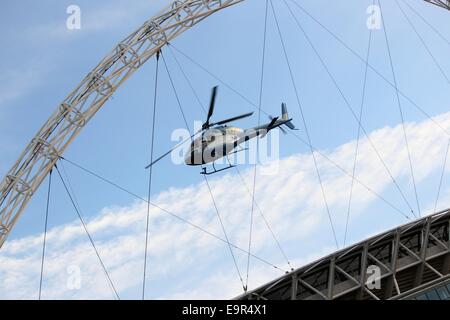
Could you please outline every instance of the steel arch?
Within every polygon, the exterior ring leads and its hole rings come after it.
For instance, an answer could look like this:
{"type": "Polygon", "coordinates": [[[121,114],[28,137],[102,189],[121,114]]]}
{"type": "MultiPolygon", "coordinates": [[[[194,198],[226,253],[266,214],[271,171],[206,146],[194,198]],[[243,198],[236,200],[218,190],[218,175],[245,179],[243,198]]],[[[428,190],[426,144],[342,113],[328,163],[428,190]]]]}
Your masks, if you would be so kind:
{"type": "Polygon", "coordinates": [[[81,82],[75,90],[70,93],[58,107],[27,146],[11,169],[0,183],[0,249],[4,243],[7,237],[31,198],[59,158],[82,129],[105,103],[122,83],[166,44],[213,13],[238,3],[244,0],[176,0],[119,43],[81,82]]]}

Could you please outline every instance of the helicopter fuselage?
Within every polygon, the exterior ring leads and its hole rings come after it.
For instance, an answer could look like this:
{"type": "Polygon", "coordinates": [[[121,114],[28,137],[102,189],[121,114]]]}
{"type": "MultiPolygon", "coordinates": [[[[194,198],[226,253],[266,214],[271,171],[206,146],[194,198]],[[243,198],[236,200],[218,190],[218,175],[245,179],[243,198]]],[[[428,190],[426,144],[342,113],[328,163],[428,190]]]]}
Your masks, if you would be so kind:
{"type": "Polygon", "coordinates": [[[284,117],[280,119],[275,119],[270,123],[248,129],[244,129],[234,126],[220,126],[211,128],[204,131],[201,136],[195,139],[191,144],[185,158],[185,164],[192,166],[204,165],[215,161],[231,153],[234,153],[236,148],[241,144],[249,140],[259,136],[262,138],[271,130],[291,121],[292,120],[287,117],[287,112],[284,117]]]}

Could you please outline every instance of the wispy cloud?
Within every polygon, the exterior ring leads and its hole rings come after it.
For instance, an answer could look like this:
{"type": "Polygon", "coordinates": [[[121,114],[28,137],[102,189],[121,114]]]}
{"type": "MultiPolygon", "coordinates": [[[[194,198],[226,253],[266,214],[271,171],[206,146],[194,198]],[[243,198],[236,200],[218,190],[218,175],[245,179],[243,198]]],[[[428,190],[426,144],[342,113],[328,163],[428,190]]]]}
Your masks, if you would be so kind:
{"type": "MultiPolygon", "coordinates": [[[[240,283],[225,244],[170,216],[156,208],[152,208],[149,250],[149,296],[156,298],[230,298],[242,292],[240,283]]],[[[311,155],[297,154],[281,160],[279,173],[275,176],[259,176],[256,190],[257,202],[296,267],[334,249],[332,237],[314,237],[318,234],[331,234],[311,155]]],[[[52,228],[49,232],[44,287],[44,298],[109,298],[113,297],[94,253],[78,221],[52,228]],[[69,290],[67,266],[78,265],[82,276],[81,290],[69,290]]],[[[125,207],[106,208],[88,223],[88,227],[122,297],[137,298],[142,279],[142,266],[146,204],[137,202],[125,207]]],[[[0,298],[35,298],[39,282],[40,256],[42,245],[42,233],[7,242],[0,252],[0,298]]],[[[238,175],[227,174],[210,180],[215,199],[231,242],[245,249],[248,242],[248,228],[251,197],[238,175]]],[[[167,190],[153,197],[153,201],[163,208],[180,216],[223,238],[223,234],[205,183],[189,187],[167,190]]],[[[418,183],[442,168],[441,159],[447,145],[447,138],[431,120],[406,125],[418,183]]],[[[370,137],[396,179],[407,181],[401,188],[411,187],[401,126],[382,128],[371,133],[370,137]]],[[[337,229],[342,229],[344,225],[350,182],[348,177],[318,154],[319,165],[329,206],[337,229]]],[[[393,183],[375,155],[367,139],[361,139],[357,178],[380,195],[393,183]]],[[[258,212],[256,213],[251,252],[283,269],[288,268],[258,212]]],[[[369,206],[375,203],[377,197],[362,185],[355,183],[352,215],[363,216],[369,206]]],[[[283,273],[270,266],[252,258],[250,287],[255,287],[283,273]]],[[[323,154],[350,172],[356,141],[351,141],[323,154]]],[[[234,249],[240,272],[245,273],[246,254],[234,249]]],[[[450,129],[450,112],[434,118],[446,129],[450,129]]],[[[243,179],[251,186],[252,170],[242,172],[243,179]]],[[[378,231],[378,226],[368,226],[366,234],[378,231]]],[[[408,213],[404,205],[401,209],[408,213]]]]}
{"type": "Polygon", "coordinates": [[[5,71],[0,74],[0,107],[4,107],[6,105],[10,102],[23,96],[30,92],[30,90],[41,84],[41,79],[45,77],[45,74],[39,66],[35,64],[30,64],[27,68],[21,67],[17,68],[14,70],[5,71]]]}
{"type": "Polygon", "coordinates": [[[36,25],[26,30],[29,39],[40,40],[45,39],[45,41],[54,40],[58,41],[73,40],[73,37],[80,37],[91,36],[98,32],[103,32],[120,29],[120,28],[131,24],[137,27],[147,19],[148,19],[160,9],[166,2],[158,0],[159,1],[134,1],[132,6],[126,1],[119,1],[112,3],[101,3],[101,5],[91,5],[88,7],[80,5],[81,19],[81,29],[69,30],[66,26],[66,19],[70,16],[62,12],[60,19],[48,21],[39,25],[36,25]]]}

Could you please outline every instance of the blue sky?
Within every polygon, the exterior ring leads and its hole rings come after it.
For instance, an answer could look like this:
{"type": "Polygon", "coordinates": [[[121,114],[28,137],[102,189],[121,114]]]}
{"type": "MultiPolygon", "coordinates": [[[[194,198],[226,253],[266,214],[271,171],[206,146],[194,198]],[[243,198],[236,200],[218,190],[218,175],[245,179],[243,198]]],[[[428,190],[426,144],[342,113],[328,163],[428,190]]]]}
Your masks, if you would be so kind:
{"type": "MultiPolygon", "coordinates": [[[[96,64],[123,38],[162,8],[166,1],[77,1],[82,13],[82,29],[69,31],[65,26],[69,1],[21,1],[5,4],[0,15],[0,26],[5,44],[0,55],[0,176],[4,175],[27,143],[61,101],[96,64]]],[[[148,163],[155,66],[153,58],[121,87],[83,131],[64,156],[120,183],[141,196],[146,194],[147,172],[142,168],[148,163]]],[[[280,135],[281,168],[278,177],[257,177],[257,204],[267,216],[289,258],[297,266],[336,249],[308,147],[291,135],[280,135]]],[[[152,245],[149,263],[150,273],[147,294],[148,298],[180,298],[185,297],[228,298],[240,294],[239,282],[227,246],[154,209],[150,237],[152,245]]],[[[254,103],[258,102],[264,20],[264,1],[247,0],[204,21],[175,40],[173,45],[203,65],[254,103]]],[[[66,169],[84,215],[90,223],[101,251],[123,298],[139,298],[144,235],[145,209],[141,203],[66,164],[66,169]]],[[[287,10],[283,1],[274,1],[313,145],[351,173],[358,126],[344,102],[287,10]]],[[[45,298],[111,298],[107,283],[58,179],[54,179],[49,227],[54,233],[54,241],[49,243],[49,272],[44,284],[45,298]],[[66,290],[66,267],[79,264],[85,279],[81,290],[66,290]],[[64,233],[68,238],[57,242],[64,233]]],[[[393,1],[381,1],[399,88],[446,129],[450,127],[448,83],[393,1]]],[[[362,124],[392,172],[409,203],[415,204],[395,91],[369,69],[362,124]]],[[[38,287],[40,241],[43,227],[46,188],[44,184],[35,196],[14,229],[0,255],[6,262],[0,270],[5,275],[0,283],[0,297],[35,298],[38,287]]],[[[223,237],[210,198],[198,169],[173,165],[168,158],[155,166],[152,198],[158,203],[223,237]]],[[[402,97],[401,101],[415,170],[421,208],[426,214],[433,208],[448,138],[433,122],[402,97]]],[[[365,65],[289,1],[288,1],[354,110],[359,111],[365,65]]],[[[307,11],[334,32],[361,56],[365,56],[369,34],[366,9],[373,1],[345,1],[305,0],[300,3],[307,11]]],[[[269,12],[265,74],[262,107],[268,114],[279,115],[281,102],[286,102],[302,139],[306,137],[273,16],[269,12]]],[[[251,201],[235,170],[211,178],[212,189],[231,239],[244,249],[247,245],[251,201]]],[[[348,239],[353,242],[407,221],[404,217],[360,186],[356,186],[348,239]]],[[[212,85],[220,85],[214,119],[220,119],[256,109],[181,55],[176,55],[204,105],[208,104],[212,85]]],[[[167,74],[161,63],[158,102],[155,155],[162,154],[175,143],[170,138],[173,130],[184,126],[167,74]]],[[[364,183],[407,215],[408,209],[368,142],[362,139],[357,175],[364,183]]],[[[320,170],[340,246],[343,241],[350,179],[318,154],[320,170]]],[[[406,6],[403,1],[399,1],[445,73],[450,75],[449,45],[406,6]]],[[[170,50],[163,50],[190,125],[204,118],[204,114],[177,67],[170,50]]],[[[255,219],[255,253],[285,268],[285,262],[260,218],[255,219]]],[[[392,82],[392,77],[383,30],[373,30],[370,64],[392,82]]],[[[417,0],[408,2],[448,39],[450,27],[449,12],[417,0]]],[[[272,268],[252,261],[250,288],[279,275],[272,268]]],[[[446,208],[445,200],[450,198],[450,190],[444,179],[440,208],[446,208]]],[[[257,125],[257,115],[237,123],[243,128],[257,125]]],[[[243,178],[251,186],[251,167],[240,166],[243,178]]],[[[236,253],[241,272],[245,274],[246,255],[236,253]]]]}

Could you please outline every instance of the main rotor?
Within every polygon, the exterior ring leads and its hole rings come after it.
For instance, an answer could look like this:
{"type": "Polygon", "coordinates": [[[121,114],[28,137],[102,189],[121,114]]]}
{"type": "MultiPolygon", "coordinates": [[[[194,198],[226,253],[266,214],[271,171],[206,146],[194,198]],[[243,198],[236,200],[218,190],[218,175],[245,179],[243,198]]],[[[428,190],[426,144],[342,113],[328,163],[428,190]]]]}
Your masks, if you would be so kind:
{"type": "Polygon", "coordinates": [[[215,105],[216,101],[218,86],[214,86],[212,90],[211,99],[206,121],[202,126],[202,131],[209,129],[209,128],[214,126],[221,125],[238,120],[248,117],[250,117],[255,112],[251,112],[237,116],[223,120],[216,122],[210,123],[210,120],[214,112],[215,105]]]}

